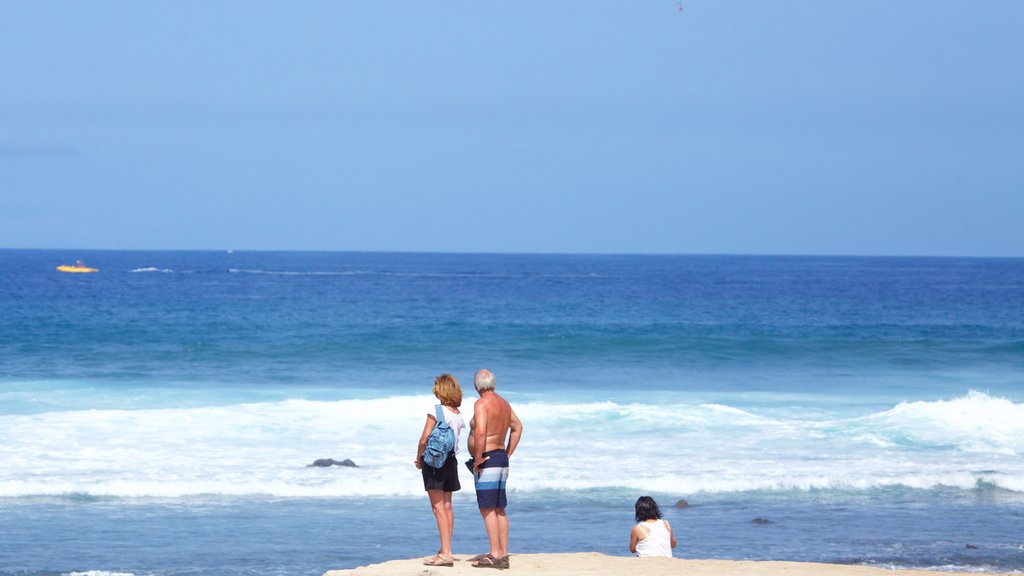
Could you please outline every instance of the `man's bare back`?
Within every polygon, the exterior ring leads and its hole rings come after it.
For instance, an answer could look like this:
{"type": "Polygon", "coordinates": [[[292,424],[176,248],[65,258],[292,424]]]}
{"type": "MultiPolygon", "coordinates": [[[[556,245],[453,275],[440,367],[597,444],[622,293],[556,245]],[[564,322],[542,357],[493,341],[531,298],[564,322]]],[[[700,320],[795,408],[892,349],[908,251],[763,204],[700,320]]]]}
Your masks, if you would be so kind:
{"type": "Polygon", "coordinates": [[[476,442],[482,435],[485,440],[483,448],[480,452],[487,452],[498,449],[505,449],[510,456],[514,450],[514,446],[507,445],[506,441],[510,428],[518,429],[519,422],[510,405],[506,400],[495,392],[485,393],[474,405],[474,422],[478,427],[473,429],[476,442]]]}
{"type": "MultiPolygon", "coordinates": [[[[491,387],[482,390],[478,387],[479,398],[474,404],[474,415],[470,422],[470,434],[468,446],[477,468],[482,464],[484,453],[503,448],[510,457],[519,443],[522,432],[522,424],[508,402],[493,390],[493,380],[491,380],[491,387]]],[[[483,370],[477,374],[484,373],[493,378],[489,371],[483,370]]]]}

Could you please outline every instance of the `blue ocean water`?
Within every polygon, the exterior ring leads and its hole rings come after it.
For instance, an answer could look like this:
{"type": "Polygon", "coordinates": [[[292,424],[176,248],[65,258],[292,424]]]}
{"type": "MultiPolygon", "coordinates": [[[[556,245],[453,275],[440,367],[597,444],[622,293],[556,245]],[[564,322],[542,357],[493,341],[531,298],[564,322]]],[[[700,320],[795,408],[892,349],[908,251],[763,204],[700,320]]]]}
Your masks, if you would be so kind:
{"type": "MultiPolygon", "coordinates": [[[[437,373],[448,370],[464,383],[467,410],[472,402],[471,375],[481,366],[492,369],[527,428],[509,480],[514,552],[594,550],[624,556],[636,496],[654,495],[679,534],[678,555],[691,558],[782,559],[981,571],[1024,571],[1024,259],[705,256],[637,256],[0,250],[0,575],[119,574],[170,576],[197,574],[321,574],[326,571],[435,551],[435,528],[412,460],[437,373]],[[61,274],[53,267],[80,259],[102,270],[95,274],[61,274]],[[359,468],[309,468],[316,458],[353,459],[359,468]]],[[[456,499],[456,552],[475,553],[486,548],[468,474],[456,499]]]]}

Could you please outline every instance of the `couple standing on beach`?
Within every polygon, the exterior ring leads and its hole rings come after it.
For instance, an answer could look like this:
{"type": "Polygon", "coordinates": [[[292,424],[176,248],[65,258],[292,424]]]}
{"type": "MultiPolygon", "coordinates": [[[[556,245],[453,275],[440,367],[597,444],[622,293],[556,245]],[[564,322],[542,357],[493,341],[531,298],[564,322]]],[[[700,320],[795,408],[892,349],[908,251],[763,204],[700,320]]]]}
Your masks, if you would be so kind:
{"type": "MultiPolygon", "coordinates": [[[[481,369],[474,376],[474,386],[479,396],[475,403],[468,438],[468,448],[471,458],[466,464],[473,472],[478,504],[489,542],[490,551],[471,559],[473,567],[505,569],[509,567],[507,547],[509,526],[505,510],[507,502],[505,486],[508,475],[509,458],[517,447],[524,427],[507,401],[495,392],[495,377],[489,370],[481,369]]],[[[415,466],[421,470],[424,483],[439,530],[441,547],[437,554],[423,563],[430,566],[453,566],[454,558],[451,548],[454,519],[452,508],[452,493],[461,489],[457,467],[458,438],[465,424],[459,409],[462,399],[461,387],[452,375],[445,373],[435,379],[433,393],[441,403],[440,413],[455,435],[455,445],[440,468],[435,468],[423,463],[423,457],[429,437],[438,422],[435,411],[428,412],[427,419],[419,441],[415,466]]]]}

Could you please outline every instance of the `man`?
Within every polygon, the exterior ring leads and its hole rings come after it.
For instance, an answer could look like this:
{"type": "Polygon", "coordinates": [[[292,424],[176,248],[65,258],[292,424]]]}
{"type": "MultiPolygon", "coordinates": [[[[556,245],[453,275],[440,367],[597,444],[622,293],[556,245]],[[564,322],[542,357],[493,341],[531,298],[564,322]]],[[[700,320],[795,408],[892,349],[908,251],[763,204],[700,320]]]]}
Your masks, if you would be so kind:
{"type": "Polygon", "coordinates": [[[495,392],[495,377],[489,370],[483,369],[474,375],[474,386],[480,397],[474,405],[474,416],[470,423],[469,450],[473,457],[473,471],[478,504],[484,523],[491,551],[473,560],[473,567],[508,568],[509,562],[507,549],[509,526],[505,509],[507,502],[505,486],[508,475],[509,459],[517,447],[524,427],[507,401],[495,392]]]}

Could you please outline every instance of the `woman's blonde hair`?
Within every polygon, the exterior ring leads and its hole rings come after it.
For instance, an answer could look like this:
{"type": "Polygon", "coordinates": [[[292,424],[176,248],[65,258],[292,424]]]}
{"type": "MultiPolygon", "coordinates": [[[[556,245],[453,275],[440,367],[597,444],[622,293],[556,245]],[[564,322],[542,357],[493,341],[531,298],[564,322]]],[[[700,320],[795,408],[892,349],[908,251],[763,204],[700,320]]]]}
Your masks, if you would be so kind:
{"type": "Polygon", "coordinates": [[[435,378],[435,383],[433,389],[433,393],[441,402],[444,405],[457,408],[461,406],[462,398],[462,391],[458,382],[455,377],[448,373],[444,373],[435,378]]]}

